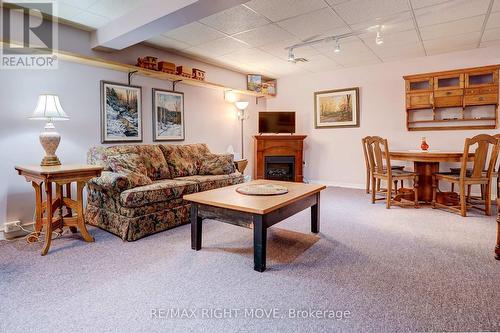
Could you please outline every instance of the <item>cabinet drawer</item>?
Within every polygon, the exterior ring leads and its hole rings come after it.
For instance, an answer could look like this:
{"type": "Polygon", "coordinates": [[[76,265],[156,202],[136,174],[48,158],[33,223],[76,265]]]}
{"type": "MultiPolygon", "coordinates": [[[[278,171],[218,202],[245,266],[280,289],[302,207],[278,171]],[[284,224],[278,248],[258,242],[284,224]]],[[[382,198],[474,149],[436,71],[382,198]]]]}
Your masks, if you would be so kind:
{"type": "Polygon", "coordinates": [[[498,94],[482,94],[480,95],[466,95],[465,98],[465,105],[480,105],[493,104],[497,104],[498,102],[498,94]]]}
{"type": "Polygon", "coordinates": [[[459,95],[460,96],[456,96],[436,97],[434,99],[434,106],[437,107],[462,107],[463,105],[463,96],[459,95]]]}
{"type": "Polygon", "coordinates": [[[488,87],[474,88],[470,88],[466,89],[466,95],[470,95],[489,94],[497,94],[499,91],[499,87],[497,86],[490,86],[488,87]]]}
{"type": "Polygon", "coordinates": [[[407,94],[406,105],[408,109],[433,108],[432,107],[433,100],[432,93],[415,93],[411,94],[407,94]]]}
{"type": "Polygon", "coordinates": [[[439,97],[458,96],[462,96],[463,94],[463,89],[457,89],[455,90],[444,90],[436,91],[434,92],[434,96],[435,98],[439,97]]]}

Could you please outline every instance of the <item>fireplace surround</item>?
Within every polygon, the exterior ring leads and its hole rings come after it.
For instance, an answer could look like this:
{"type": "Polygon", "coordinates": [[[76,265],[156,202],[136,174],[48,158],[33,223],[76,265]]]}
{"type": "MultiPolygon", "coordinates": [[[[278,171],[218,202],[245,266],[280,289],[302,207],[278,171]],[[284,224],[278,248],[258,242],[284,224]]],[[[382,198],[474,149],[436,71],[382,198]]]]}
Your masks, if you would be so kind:
{"type": "Polygon", "coordinates": [[[254,135],[254,155],[255,159],[254,168],[254,179],[268,179],[289,181],[302,182],[303,178],[302,168],[303,162],[303,142],[306,137],[305,135],[254,135]]]}

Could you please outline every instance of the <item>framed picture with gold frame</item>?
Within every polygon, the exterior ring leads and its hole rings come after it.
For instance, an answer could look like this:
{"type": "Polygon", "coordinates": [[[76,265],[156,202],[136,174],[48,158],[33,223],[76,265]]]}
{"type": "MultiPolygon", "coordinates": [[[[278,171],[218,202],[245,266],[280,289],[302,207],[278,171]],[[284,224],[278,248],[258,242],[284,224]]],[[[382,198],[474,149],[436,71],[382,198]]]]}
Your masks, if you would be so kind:
{"type": "Polygon", "coordinates": [[[359,92],[359,87],[324,91],[315,92],[314,95],[315,128],[336,128],[359,127],[360,123],[359,92]]]}

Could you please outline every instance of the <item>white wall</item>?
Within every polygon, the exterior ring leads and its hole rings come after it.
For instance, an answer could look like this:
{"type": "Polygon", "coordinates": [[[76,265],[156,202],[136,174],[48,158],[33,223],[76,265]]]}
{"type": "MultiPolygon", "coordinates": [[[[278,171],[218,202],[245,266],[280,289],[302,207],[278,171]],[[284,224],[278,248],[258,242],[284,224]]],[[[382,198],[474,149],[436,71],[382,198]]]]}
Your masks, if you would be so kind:
{"type": "MultiPolygon", "coordinates": [[[[22,164],[38,164],[44,155],[43,149],[38,141],[38,136],[45,123],[26,119],[33,111],[39,94],[45,92],[58,94],[64,109],[71,120],[54,124],[63,138],[57,152],[62,164],[85,163],[87,150],[91,145],[100,145],[100,80],[127,83],[127,74],[115,71],[67,62],[59,62],[59,68],[55,70],[0,70],[0,148],[2,158],[0,164],[0,229],[5,221],[20,220],[24,223],[31,222],[34,210],[34,198],[32,186],[16,173],[14,166],[22,164]]],[[[213,152],[225,152],[228,145],[233,145],[236,152],[240,152],[240,125],[236,117],[236,109],[233,104],[225,102],[222,90],[188,86],[180,83],[176,86],[176,91],[184,92],[185,102],[186,141],[174,143],[207,143],[213,152]]],[[[177,62],[205,69],[209,80],[243,90],[247,80],[243,74],[172,55],[141,45],[135,48],[130,48],[118,54],[100,54],[127,63],[133,63],[138,55],[157,55],[164,59],[172,59],[177,62]]],[[[143,143],[152,143],[152,88],[171,89],[171,82],[137,76],[133,77],[132,85],[142,86],[143,124],[143,143]]],[[[253,150],[251,137],[257,130],[257,109],[264,109],[266,101],[260,100],[259,105],[255,105],[255,99],[248,96],[239,96],[240,100],[249,100],[249,120],[245,122],[245,146],[246,155],[253,150]]],[[[66,36],[74,45],[86,45],[88,33],[63,26],[61,36],[66,36]]],[[[251,175],[252,165],[251,159],[246,173],[251,175]]]]}
{"type": "MultiPolygon", "coordinates": [[[[431,148],[450,151],[463,151],[464,137],[470,137],[481,132],[495,134],[500,130],[478,131],[432,131],[412,132],[406,131],[405,96],[403,75],[496,64],[500,64],[500,46],[488,48],[476,49],[469,51],[453,53],[349,69],[280,78],[279,83],[279,95],[274,99],[270,99],[267,104],[269,109],[294,109],[297,113],[297,133],[309,135],[305,142],[305,160],[307,164],[303,172],[307,179],[335,185],[364,188],[365,176],[361,138],[368,135],[377,135],[388,138],[390,149],[419,149],[421,136],[425,136],[431,148]],[[312,94],[316,91],[345,88],[360,87],[360,105],[361,113],[360,128],[330,129],[314,129],[314,98],[312,94]]],[[[445,164],[442,168],[450,166],[445,164]]]]}

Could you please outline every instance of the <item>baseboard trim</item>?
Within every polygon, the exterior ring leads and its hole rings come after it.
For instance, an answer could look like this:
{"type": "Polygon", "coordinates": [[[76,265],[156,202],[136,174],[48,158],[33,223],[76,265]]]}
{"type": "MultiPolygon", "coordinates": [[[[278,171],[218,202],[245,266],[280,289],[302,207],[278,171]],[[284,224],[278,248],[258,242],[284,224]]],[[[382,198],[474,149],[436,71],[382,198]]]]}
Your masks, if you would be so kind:
{"type": "Polygon", "coordinates": [[[323,180],[309,180],[310,183],[318,184],[322,184],[327,186],[330,187],[338,187],[356,189],[365,189],[365,184],[348,183],[342,182],[323,180]]]}

